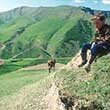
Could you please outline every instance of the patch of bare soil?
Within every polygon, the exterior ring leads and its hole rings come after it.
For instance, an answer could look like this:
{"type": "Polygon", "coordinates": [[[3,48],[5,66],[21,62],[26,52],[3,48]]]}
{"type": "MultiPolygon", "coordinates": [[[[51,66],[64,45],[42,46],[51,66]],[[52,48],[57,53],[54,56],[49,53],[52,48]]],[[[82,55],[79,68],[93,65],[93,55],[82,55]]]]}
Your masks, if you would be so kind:
{"type": "MultiPolygon", "coordinates": [[[[48,69],[48,67],[47,63],[42,63],[44,64],[34,65],[36,66],[31,66],[24,68],[20,69],[23,70],[37,70],[44,69],[48,69]]],[[[55,69],[57,70],[64,66],[64,64],[62,64],[56,63],[56,65],[55,69]]]]}
{"type": "Polygon", "coordinates": [[[54,81],[50,89],[49,90],[48,94],[44,97],[44,102],[46,103],[47,107],[48,108],[44,110],[65,110],[64,106],[59,97],[59,92],[58,88],[55,84],[54,81]]]}
{"type": "MultiPolygon", "coordinates": [[[[81,52],[77,53],[75,57],[73,57],[73,59],[65,66],[69,69],[72,68],[76,69],[80,68],[78,66],[82,61],[80,53],[81,52]]],[[[90,51],[89,50],[87,54],[88,58],[86,59],[89,59],[90,55],[90,51]]]]}

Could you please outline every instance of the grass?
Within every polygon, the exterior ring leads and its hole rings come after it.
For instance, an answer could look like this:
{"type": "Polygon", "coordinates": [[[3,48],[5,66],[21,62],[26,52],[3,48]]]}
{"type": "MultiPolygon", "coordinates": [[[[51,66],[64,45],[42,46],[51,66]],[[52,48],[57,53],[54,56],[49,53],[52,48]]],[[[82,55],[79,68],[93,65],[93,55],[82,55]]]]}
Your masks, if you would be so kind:
{"type": "Polygon", "coordinates": [[[43,60],[36,59],[32,58],[34,59],[30,58],[26,58],[28,59],[11,59],[5,60],[5,61],[4,65],[1,65],[0,68],[1,72],[0,70],[0,75],[1,75],[14,71],[22,68],[27,66],[40,64],[41,63],[46,62],[43,60]]]}
{"type": "Polygon", "coordinates": [[[36,71],[26,71],[16,72],[18,71],[8,74],[4,75],[4,77],[2,78],[0,78],[4,84],[2,84],[0,91],[0,110],[25,110],[23,109],[29,110],[27,109],[32,110],[34,108],[40,110],[43,108],[45,109],[47,106],[43,100],[48,91],[51,86],[51,85],[53,78],[52,76],[48,74],[45,70],[38,70],[36,71]]]}
{"type": "Polygon", "coordinates": [[[48,72],[46,68],[46,70],[42,69],[44,70],[19,70],[23,67],[27,66],[31,66],[35,64],[37,64],[44,63],[46,59],[37,59],[29,58],[27,59],[11,59],[5,60],[5,64],[0,67],[1,71],[0,76],[0,84],[1,82],[0,89],[0,110],[10,110],[8,109],[12,110],[14,107],[14,110],[19,109],[17,108],[22,109],[20,108],[25,109],[22,107],[26,106],[24,107],[28,109],[30,108],[31,110],[33,106],[40,110],[45,105],[40,106],[41,99],[44,97],[51,85],[53,78],[48,72]],[[23,104],[22,102],[23,99],[23,104]],[[18,103],[19,100],[19,105],[18,103]]]}
{"type": "MultiPolygon", "coordinates": [[[[3,75],[7,73],[7,75],[10,71],[11,72],[15,71],[24,67],[36,65],[44,63],[47,63],[48,59],[46,58],[42,59],[38,58],[21,58],[17,59],[9,59],[5,60],[5,64],[0,66],[0,75],[3,75]]],[[[67,62],[71,60],[71,57],[66,57],[64,58],[56,58],[57,62],[57,63],[66,64],[67,64],[67,62]]]]}
{"type": "Polygon", "coordinates": [[[12,95],[12,94],[17,92],[24,86],[29,85],[33,83],[35,83],[39,81],[47,76],[48,76],[48,72],[44,70],[38,70],[36,71],[15,71],[8,74],[7,74],[0,76],[0,84],[1,82],[0,89],[0,97],[6,96],[8,95],[12,95]]]}
{"type": "MultiPolygon", "coordinates": [[[[86,73],[83,69],[76,69],[70,70],[64,69],[57,73],[56,76],[56,77],[61,79],[62,78],[63,83],[61,87],[60,88],[62,91],[63,92],[74,97],[76,97],[80,100],[82,100],[83,106],[85,106],[87,102],[94,102],[100,104],[98,105],[104,109],[102,110],[108,110],[110,103],[109,104],[110,88],[110,62],[110,56],[105,56],[101,58],[100,57],[97,62],[92,65],[92,69],[90,73],[86,73]]],[[[100,110],[98,107],[97,110],[100,110]]]]}
{"type": "Polygon", "coordinates": [[[25,58],[30,57],[43,57],[41,58],[46,57],[48,56],[42,51],[38,48],[42,48],[49,52],[52,55],[58,57],[66,57],[75,55],[75,54],[79,49],[79,45],[81,45],[83,40],[85,40],[86,39],[84,37],[88,34],[92,33],[92,30],[90,29],[89,22],[90,15],[88,14],[83,13],[80,8],[76,8],[69,6],[61,6],[51,8],[53,7],[43,8],[45,7],[37,8],[30,8],[24,7],[23,10],[24,15],[21,15],[20,8],[17,9],[19,10],[12,10],[12,15],[10,14],[11,12],[10,11],[4,14],[3,13],[4,17],[0,15],[1,20],[4,21],[4,24],[0,25],[0,36],[1,34],[0,40],[2,43],[6,42],[6,47],[1,53],[1,57],[4,58],[10,58],[17,55],[21,53],[24,53],[21,55],[19,55],[20,58],[25,57],[25,58]],[[84,25],[82,27],[79,22],[80,19],[86,19],[86,23],[83,22],[83,20],[82,21],[84,25]],[[10,19],[6,18],[10,21],[6,22],[5,20],[7,19],[2,19],[7,15],[8,16],[10,15],[10,19]],[[23,29],[23,31],[18,35],[14,34],[17,32],[23,29]],[[84,33],[83,29],[87,30],[86,34],[84,33]],[[29,49],[28,52],[24,50],[28,49],[29,49]],[[75,48],[77,45],[77,49],[75,48]],[[79,34],[80,32],[81,36],[79,34]],[[36,48],[31,48],[34,47],[36,48]]]}
{"type": "Polygon", "coordinates": [[[33,23],[32,19],[27,16],[21,16],[20,18],[20,16],[16,18],[11,20],[11,21],[0,26],[0,32],[2,36],[1,35],[1,40],[2,42],[6,41],[12,37],[15,33],[18,29],[19,31],[19,28],[24,27],[29,24],[32,24],[33,23]]]}
{"type": "MultiPolygon", "coordinates": [[[[13,94],[15,91],[15,93],[21,88],[26,85],[37,82],[38,81],[42,79],[47,76],[48,76],[48,71],[46,70],[41,70],[25,71],[27,70],[23,71],[24,70],[20,71],[19,71],[21,68],[29,66],[36,65],[44,63],[48,63],[47,62],[48,59],[44,59],[30,58],[27,58],[23,59],[9,59],[5,60],[5,64],[0,66],[0,84],[1,82],[0,89],[0,97],[3,96],[13,94]]],[[[66,64],[71,58],[67,57],[69,58],[58,58],[56,59],[58,64],[59,63],[66,64]]]]}

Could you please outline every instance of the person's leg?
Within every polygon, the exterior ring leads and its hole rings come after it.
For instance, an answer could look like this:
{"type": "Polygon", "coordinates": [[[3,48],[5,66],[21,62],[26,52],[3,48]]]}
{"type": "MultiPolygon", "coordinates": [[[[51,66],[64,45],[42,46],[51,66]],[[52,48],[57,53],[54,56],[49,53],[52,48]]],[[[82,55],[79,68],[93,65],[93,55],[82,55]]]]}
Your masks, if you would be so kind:
{"type": "MultiPolygon", "coordinates": [[[[106,54],[108,54],[106,53],[110,50],[109,49],[110,44],[109,44],[105,42],[98,44],[96,44],[93,48],[92,50],[91,48],[91,52],[92,56],[96,57],[97,56],[102,56],[106,54]]],[[[92,64],[92,60],[90,60],[91,65],[92,64]]]]}
{"type": "Polygon", "coordinates": [[[53,64],[53,71],[55,71],[55,64],[53,64]]]}
{"type": "Polygon", "coordinates": [[[82,48],[81,53],[82,63],[78,66],[81,67],[87,63],[87,50],[91,48],[91,43],[85,43],[82,48]]]}
{"type": "Polygon", "coordinates": [[[101,54],[103,54],[101,53],[108,51],[106,49],[106,45],[100,44],[95,44],[93,48],[91,48],[91,55],[88,63],[85,67],[85,69],[88,73],[90,71],[91,65],[95,59],[96,57],[97,56],[101,54]]]}
{"type": "Polygon", "coordinates": [[[98,51],[101,53],[98,55],[100,57],[107,54],[109,51],[110,53],[110,43],[108,42],[105,42],[98,44],[103,47],[103,50],[98,51]]]}
{"type": "Polygon", "coordinates": [[[48,62],[48,68],[49,74],[51,72],[51,68],[52,68],[50,64],[48,62]]]}

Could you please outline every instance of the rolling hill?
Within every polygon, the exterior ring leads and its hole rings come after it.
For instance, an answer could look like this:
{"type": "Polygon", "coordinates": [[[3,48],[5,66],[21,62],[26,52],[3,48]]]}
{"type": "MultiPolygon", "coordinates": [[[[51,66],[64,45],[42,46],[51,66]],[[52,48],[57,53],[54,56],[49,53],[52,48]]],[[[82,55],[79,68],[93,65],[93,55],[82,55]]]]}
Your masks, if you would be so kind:
{"type": "MultiPolygon", "coordinates": [[[[3,50],[0,51],[0,56],[5,59],[10,58],[19,58],[23,57],[24,58],[33,57],[42,58],[51,56],[54,57],[70,57],[75,55],[79,50],[83,42],[86,42],[90,40],[94,33],[94,29],[92,28],[92,24],[90,20],[92,15],[93,14],[97,12],[88,8],[82,7],[63,6],[51,7],[29,7],[23,6],[25,7],[19,7],[9,11],[2,13],[0,13],[0,43],[6,46],[3,50]]],[[[110,13],[108,12],[104,12],[107,17],[110,15],[110,13]]]]}

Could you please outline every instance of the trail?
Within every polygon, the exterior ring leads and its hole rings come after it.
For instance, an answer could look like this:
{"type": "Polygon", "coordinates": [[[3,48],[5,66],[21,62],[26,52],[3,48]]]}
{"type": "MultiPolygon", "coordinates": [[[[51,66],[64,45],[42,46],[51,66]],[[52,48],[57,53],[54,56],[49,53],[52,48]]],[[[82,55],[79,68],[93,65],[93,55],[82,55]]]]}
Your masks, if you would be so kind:
{"type": "MultiPolygon", "coordinates": [[[[45,99],[43,99],[47,106],[48,107],[44,110],[65,110],[64,106],[60,99],[59,94],[59,90],[55,83],[54,78],[52,84],[52,85],[48,92],[48,94],[43,98],[45,99]]],[[[54,74],[55,76],[55,73],[54,74]]]]}
{"type": "Polygon", "coordinates": [[[63,104],[61,102],[59,98],[58,88],[56,87],[55,83],[53,83],[51,88],[50,89],[48,94],[45,98],[45,102],[46,101],[48,106],[48,110],[64,110],[63,104]]]}
{"type": "MultiPolygon", "coordinates": [[[[47,63],[45,63],[41,64],[32,66],[30,66],[20,69],[21,70],[38,70],[43,69],[47,70],[48,68],[48,67],[47,63]]],[[[64,64],[56,63],[56,70],[59,70],[62,66],[63,68],[64,64]]]]}

